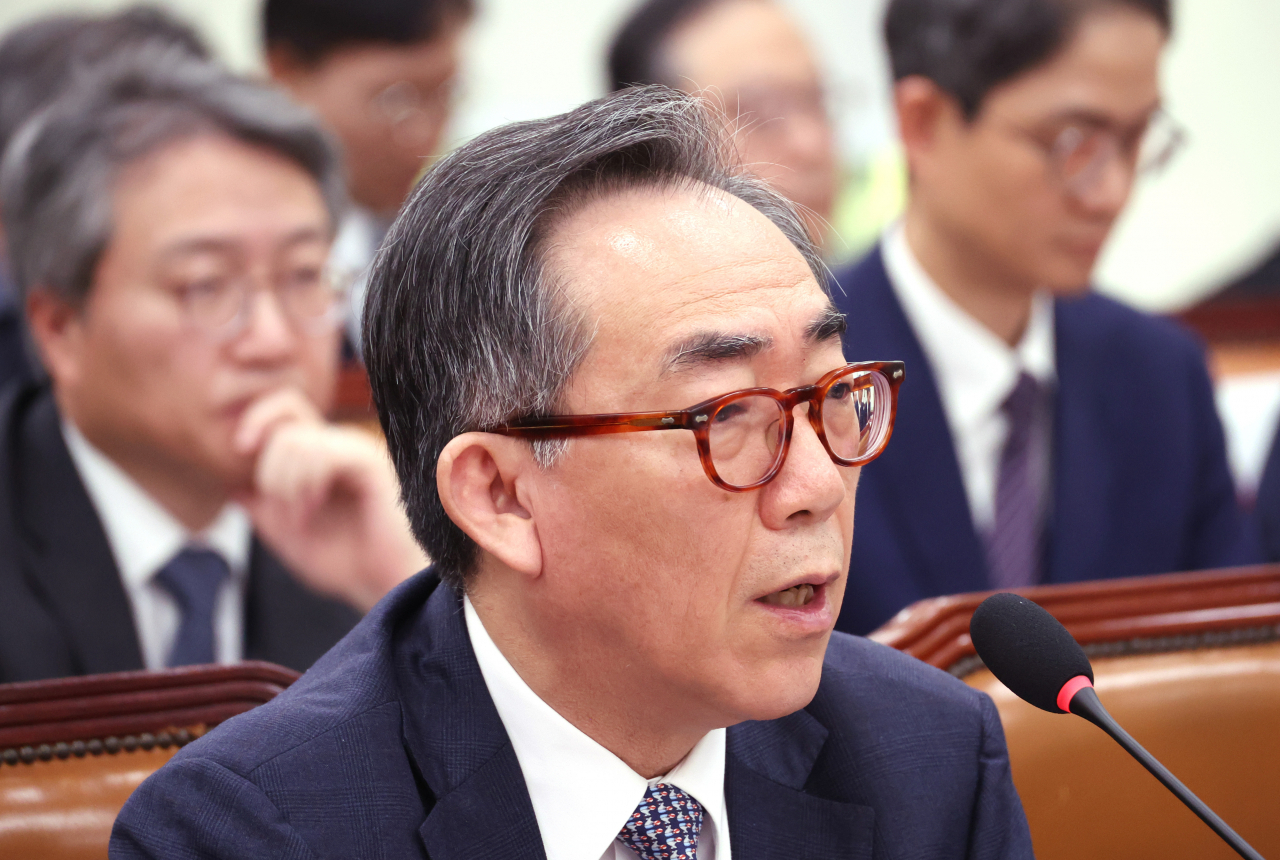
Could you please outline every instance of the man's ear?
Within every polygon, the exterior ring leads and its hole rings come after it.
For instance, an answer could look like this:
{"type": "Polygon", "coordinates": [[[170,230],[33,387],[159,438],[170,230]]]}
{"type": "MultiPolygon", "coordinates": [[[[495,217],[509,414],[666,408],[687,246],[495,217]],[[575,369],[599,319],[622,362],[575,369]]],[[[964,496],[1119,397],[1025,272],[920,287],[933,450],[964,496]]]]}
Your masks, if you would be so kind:
{"type": "Polygon", "coordinates": [[[539,576],[542,568],[542,553],[530,495],[532,474],[537,468],[530,445],[522,440],[493,434],[472,432],[459,435],[447,444],[437,461],[437,491],[448,516],[485,551],[513,570],[532,577],[539,576]]]}
{"type": "Polygon", "coordinates": [[[56,385],[74,384],[80,373],[84,325],[82,311],[51,291],[43,288],[35,288],[28,293],[25,304],[27,324],[43,365],[56,385]]]}
{"type": "Polygon", "coordinates": [[[919,75],[910,75],[896,82],[894,86],[894,100],[900,135],[910,170],[914,175],[927,163],[935,148],[942,130],[941,126],[951,112],[958,112],[958,108],[953,99],[931,80],[919,75]]]}

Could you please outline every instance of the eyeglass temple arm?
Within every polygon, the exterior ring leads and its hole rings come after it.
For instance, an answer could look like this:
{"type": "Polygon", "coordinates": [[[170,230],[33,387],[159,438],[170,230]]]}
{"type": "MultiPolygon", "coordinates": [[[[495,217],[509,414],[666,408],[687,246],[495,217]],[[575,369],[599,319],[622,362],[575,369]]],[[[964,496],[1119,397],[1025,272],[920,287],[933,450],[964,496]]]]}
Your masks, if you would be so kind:
{"type": "Polygon", "coordinates": [[[486,431],[503,435],[526,438],[552,438],[582,435],[599,435],[670,429],[692,429],[696,422],[707,420],[704,414],[691,414],[687,412],[671,412],[667,413],[642,413],[585,415],[549,420],[542,423],[532,421],[525,423],[499,425],[486,431]]]}

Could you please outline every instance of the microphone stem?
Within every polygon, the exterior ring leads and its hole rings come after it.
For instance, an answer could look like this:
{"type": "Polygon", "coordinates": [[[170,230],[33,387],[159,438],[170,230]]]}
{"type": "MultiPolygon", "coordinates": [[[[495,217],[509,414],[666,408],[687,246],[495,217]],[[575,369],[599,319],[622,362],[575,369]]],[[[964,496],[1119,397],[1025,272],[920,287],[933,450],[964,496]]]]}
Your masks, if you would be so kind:
{"type": "Polygon", "coordinates": [[[1241,856],[1249,860],[1264,860],[1261,855],[1246,842],[1166,768],[1125,731],[1106,710],[1092,687],[1084,687],[1070,701],[1071,712],[1086,719],[1103,730],[1128,752],[1241,856]]]}

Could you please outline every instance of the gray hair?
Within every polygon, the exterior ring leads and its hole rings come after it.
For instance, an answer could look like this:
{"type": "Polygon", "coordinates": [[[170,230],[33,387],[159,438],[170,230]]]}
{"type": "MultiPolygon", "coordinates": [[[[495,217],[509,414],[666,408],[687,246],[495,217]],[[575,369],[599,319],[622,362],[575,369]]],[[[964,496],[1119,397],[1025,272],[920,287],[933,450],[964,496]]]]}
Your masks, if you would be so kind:
{"type": "Polygon", "coordinates": [[[189,25],[162,9],[150,6],[134,6],[108,15],[61,14],[38,18],[7,33],[0,41],[0,152],[24,122],[54,100],[80,76],[91,72],[93,66],[111,57],[134,51],[148,44],[162,44],[185,52],[196,58],[208,59],[209,53],[199,36],[189,25]]]}
{"type": "Polygon", "coordinates": [[[170,46],[152,45],[102,62],[50,106],[21,126],[0,162],[0,202],[14,279],[23,297],[33,289],[47,289],[74,305],[81,305],[90,290],[96,265],[112,236],[112,188],[122,169],[174,142],[206,134],[220,135],[276,152],[303,168],[318,183],[335,227],[345,201],[337,149],[309,112],[273,89],[235,76],[220,66],[170,46]]]}
{"type": "Polygon", "coordinates": [[[666,87],[652,86],[624,91],[551,118],[502,127],[481,136],[444,159],[422,181],[394,223],[372,270],[364,317],[365,353],[374,399],[402,487],[405,506],[414,532],[446,583],[461,591],[474,569],[477,547],[446,515],[436,490],[436,460],[455,435],[522,417],[554,413],[567,384],[591,343],[588,321],[564,299],[557,275],[545,266],[546,248],[555,228],[590,200],[638,187],[717,189],[745,201],[768,217],[801,252],[825,290],[829,274],[792,205],[732,163],[721,130],[702,101],[666,87]]]}

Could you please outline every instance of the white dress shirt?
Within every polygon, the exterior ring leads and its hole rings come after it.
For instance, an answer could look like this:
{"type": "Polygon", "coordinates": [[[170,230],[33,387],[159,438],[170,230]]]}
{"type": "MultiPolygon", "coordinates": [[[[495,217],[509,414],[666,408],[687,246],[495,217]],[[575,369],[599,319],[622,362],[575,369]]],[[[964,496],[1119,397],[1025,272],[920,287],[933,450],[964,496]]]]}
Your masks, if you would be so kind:
{"type": "Polygon", "coordinates": [[[648,787],[660,783],[672,784],[695,798],[703,808],[704,819],[697,847],[698,860],[731,860],[724,792],[726,730],[718,729],[706,734],[674,769],[662,777],[646,780],[613,754],[569,722],[528,687],[492,641],[469,600],[464,598],[464,614],[469,637],[489,692],[512,743],[528,789],[548,860],[634,860],[636,854],[616,837],[644,797],[648,787]]]}
{"type": "MultiPolygon", "coordinates": [[[[888,229],[882,243],[882,253],[889,280],[932,369],[954,444],[975,530],[986,534],[994,523],[996,486],[1000,459],[1008,433],[1008,422],[1001,407],[1024,370],[1046,388],[1052,387],[1056,380],[1053,302],[1049,295],[1039,292],[1033,297],[1030,318],[1020,342],[1012,348],[966,312],[939,287],[925,271],[909,246],[901,221],[888,229]]],[[[1047,437],[1040,446],[1039,485],[1048,490],[1049,448],[1047,437]]]]}
{"type": "Polygon", "coordinates": [[[227,562],[231,574],[222,586],[215,611],[216,656],[219,663],[234,663],[242,658],[243,644],[244,597],[252,535],[249,519],[242,507],[229,503],[207,529],[198,534],[192,534],[105,454],[92,445],[70,421],[63,421],[62,432],[74,464],[101,521],[130,604],[145,666],[149,669],[165,668],[181,622],[181,609],[172,595],[155,581],[155,575],[188,544],[213,549],[227,562]]]}
{"type": "Polygon", "coordinates": [[[330,251],[329,264],[336,276],[349,287],[344,324],[349,338],[357,353],[361,352],[361,324],[370,268],[377,251],[389,227],[389,223],[377,217],[367,210],[354,205],[349,207],[342,220],[330,251]]]}

